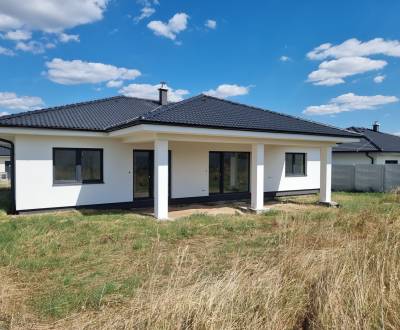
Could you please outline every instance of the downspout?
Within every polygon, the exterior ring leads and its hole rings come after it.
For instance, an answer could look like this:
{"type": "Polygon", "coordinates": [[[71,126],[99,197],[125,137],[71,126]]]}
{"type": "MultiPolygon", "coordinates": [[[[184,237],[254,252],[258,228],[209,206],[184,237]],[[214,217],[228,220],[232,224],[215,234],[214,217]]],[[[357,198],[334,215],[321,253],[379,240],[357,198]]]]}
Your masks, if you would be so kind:
{"type": "Polygon", "coordinates": [[[15,146],[13,142],[12,141],[1,138],[0,137],[0,141],[5,142],[10,144],[10,150],[11,170],[11,206],[10,213],[13,214],[17,214],[16,209],[16,199],[15,180],[15,176],[16,178],[15,171],[15,146]]]}
{"type": "Polygon", "coordinates": [[[371,164],[374,164],[374,158],[371,156],[370,156],[369,152],[366,152],[366,156],[371,160],[371,164]]]}

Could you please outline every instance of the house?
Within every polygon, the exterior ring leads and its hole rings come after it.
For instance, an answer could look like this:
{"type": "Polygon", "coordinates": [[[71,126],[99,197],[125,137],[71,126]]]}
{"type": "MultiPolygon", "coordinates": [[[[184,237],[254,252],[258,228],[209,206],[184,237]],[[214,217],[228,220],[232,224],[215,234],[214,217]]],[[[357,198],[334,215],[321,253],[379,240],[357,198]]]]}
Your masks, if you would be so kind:
{"type": "Polygon", "coordinates": [[[337,143],[356,142],[359,137],[356,133],[278,113],[204,95],[200,95],[175,103],[167,103],[167,89],[160,88],[158,101],[120,96],[0,117],[0,136],[3,144],[10,143],[13,165],[12,188],[16,212],[69,207],[140,207],[154,205],[155,218],[168,219],[168,205],[174,203],[233,200],[251,198],[251,209],[258,211],[264,210],[264,197],[313,193],[320,191],[320,200],[324,203],[331,203],[331,150],[337,143]]]}
{"type": "Polygon", "coordinates": [[[343,143],[333,148],[333,164],[342,165],[373,164],[400,164],[400,137],[395,135],[381,132],[379,123],[375,122],[372,127],[373,128],[351,127],[346,130],[362,135],[359,142],[343,143]]]}
{"type": "Polygon", "coordinates": [[[10,175],[10,167],[11,169],[10,162],[10,149],[7,147],[3,147],[0,147],[0,181],[4,181],[9,179],[10,175]]]}

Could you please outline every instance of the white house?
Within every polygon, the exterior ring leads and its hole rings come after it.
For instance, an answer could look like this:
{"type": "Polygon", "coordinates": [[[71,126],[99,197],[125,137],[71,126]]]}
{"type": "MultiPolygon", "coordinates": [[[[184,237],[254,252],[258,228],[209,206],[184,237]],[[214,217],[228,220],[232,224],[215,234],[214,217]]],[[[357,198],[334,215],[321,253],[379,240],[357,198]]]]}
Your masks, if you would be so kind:
{"type": "Polygon", "coordinates": [[[174,203],[242,199],[250,198],[252,210],[263,210],[265,196],[290,195],[320,192],[320,200],[324,203],[331,203],[331,165],[332,149],[337,143],[358,142],[358,134],[290,116],[204,95],[200,95],[177,103],[167,103],[167,89],[160,89],[160,97],[158,101],[120,96],[111,98],[0,117],[0,136],[4,144],[10,143],[13,162],[12,186],[16,212],[67,207],[137,207],[154,205],[155,216],[160,219],[168,219],[168,204],[174,203]]]}
{"type": "Polygon", "coordinates": [[[400,137],[395,135],[381,132],[379,123],[375,122],[371,128],[355,127],[351,127],[346,130],[361,134],[359,142],[345,143],[336,146],[333,150],[333,164],[340,165],[374,164],[400,164],[400,137]]]}
{"type": "Polygon", "coordinates": [[[10,173],[10,151],[9,147],[1,147],[0,145],[0,181],[6,181],[9,179],[10,173]]]}

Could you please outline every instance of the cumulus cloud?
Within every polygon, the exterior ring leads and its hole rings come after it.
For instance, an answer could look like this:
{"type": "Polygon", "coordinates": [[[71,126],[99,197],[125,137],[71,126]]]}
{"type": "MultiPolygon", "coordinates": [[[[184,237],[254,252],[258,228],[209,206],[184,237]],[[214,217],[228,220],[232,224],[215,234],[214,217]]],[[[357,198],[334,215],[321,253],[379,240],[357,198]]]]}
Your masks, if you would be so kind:
{"type": "Polygon", "coordinates": [[[383,60],[374,60],[368,57],[375,55],[383,55],[393,57],[400,57],[400,41],[394,40],[385,40],[381,38],[377,38],[364,42],[359,41],[358,39],[353,38],[345,41],[341,44],[335,45],[328,43],[323,44],[315,48],[306,55],[310,60],[317,60],[324,61],[319,65],[319,69],[310,73],[308,81],[316,85],[321,85],[330,86],[340,84],[345,82],[344,78],[382,68],[388,64],[383,60]]]}
{"type": "MultiPolygon", "coordinates": [[[[119,90],[119,93],[126,96],[142,98],[149,99],[158,100],[159,94],[158,89],[162,86],[159,84],[154,85],[148,84],[131,84],[126,86],[119,90]]],[[[166,87],[168,90],[168,100],[172,102],[177,102],[183,100],[185,96],[189,94],[189,90],[179,89],[175,90],[167,85],[166,87]]]]}
{"type": "Polygon", "coordinates": [[[207,21],[206,19],[205,26],[206,27],[210,29],[216,29],[217,25],[217,22],[215,20],[209,19],[207,21]]]}
{"type": "Polygon", "coordinates": [[[0,55],[10,56],[14,56],[15,54],[13,50],[0,46],[0,55]]]}
{"type": "Polygon", "coordinates": [[[283,55],[280,57],[280,61],[285,62],[287,62],[291,60],[291,58],[285,55],[283,55]]]}
{"type": "Polygon", "coordinates": [[[395,57],[400,57],[400,42],[396,40],[385,40],[381,38],[376,38],[366,42],[362,42],[357,39],[353,38],[347,40],[341,44],[337,45],[333,45],[329,43],[322,44],[307,54],[307,58],[314,60],[323,60],[329,58],[358,57],[362,57],[374,55],[383,55],[395,57]]]}
{"type": "Polygon", "coordinates": [[[215,89],[211,89],[207,91],[204,92],[204,94],[220,98],[226,98],[236,96],[245,95],[249,93],[250,87],[248,86],[240,86],[236,84],[221,84],[215,89]]]}
{"type": "Polygon", "coordinates": [[[305,109],[302,113],[309,115],[329,115],[358,110],[372,110],[377,108],[377,107],[392,103],[398,102],[400,100],[394,96],[385,96],[381,95],[369,96],[360,96],[353,93],[348,93],[339,96],[330,100],[331,101],[327,104],[316,106],[310,106],[305,109]]]}
{"type": "Polygon", "coordinates": [[[321,85],[330,86],[344,83],[345,82],[344,78],[358,74],[364,73],[369,71],[381,69],[387,65],[387,62],[382,60],[373,60],[368,58],[360,57],[344,57],[339,59],[327,61],[322,62],[319,66],[318,70],[311,72],[308,77],[308,81],[316,85],[321,85]]]}
{"type": "Polygon", "coordinates": [[[166,23],[159,21],[152,21],[146,26],[153,31],[155,35],[164,37],[175,41],[177,34],[185,30],[186,30],[189,17],[186,13],[177,13],[166,23]]]}
{"type": "Polygon", "coordinates": [[[79,42],[80,40],[80,39],[79,35],[68,34],[64,33],[60,33],[58,36],[60,42],[64,43],[73,42],[79,42]]]}
{"type": "Polygon", "coordinates": [[[107,82],[106,86],[109,88],[118,88],[122,86],[123,85],[123,81],[121,80],[111,80],[107,82]]]}
{"type": "Polygon", "coordinates": [[[374,82],[379,84],[383,82],[385,80],[386,76],[384,75],[377,75],[377,76],[373,78],[374,82]]]}
{"type": "Polygon", "coordinates": [[[15,93],[11,92],[0,92],[0,108],[3,108],[13,110],[20,110],[25,111],[38,109],[44,106],[44,102],[40,97],[30,96],[19,96],[15,93]]]}
{"type": "Polygon", "coordinates": [[[16,41],[21,41],[19,40],[25,41],[31,39],[32,35],[33,34],[29,31],[23,30],[11,30],[13,31],[9,31],[2,37],[5,39],[16,41]]]}
{"type": "Polygon", "coordinates": [[[154,8],[150,7],[143,7],[139,16],[135,17],[134,21],[138,22],[153,15],[156,11],[154,8]]]}
{"type": "Polygon", "coordinates": [[[51,81],[61,84],[67,85],[71,85],[89,83],[95,83],[108,82],[112,80],[132,80],[141,75],[141,71],[134,69],[129,69],[121,67],[117,67],[112,65],[100,63],[87,62],[79,60],[66,61],[56,58],[51,61],[46,63],[48,70],[46,74],[51,81]]]}
{"type": "Polygon", "coordinates": [[[60,32],[66,29],[100,20],[106,7],[109,0],[70,0],[66,1],[54,0],[32,0],[26,1],[2,0],[0,3],[0,29],[7,30],[19,28],[25,28],[28,30],[39,30],[47,32],[60,32]]]}

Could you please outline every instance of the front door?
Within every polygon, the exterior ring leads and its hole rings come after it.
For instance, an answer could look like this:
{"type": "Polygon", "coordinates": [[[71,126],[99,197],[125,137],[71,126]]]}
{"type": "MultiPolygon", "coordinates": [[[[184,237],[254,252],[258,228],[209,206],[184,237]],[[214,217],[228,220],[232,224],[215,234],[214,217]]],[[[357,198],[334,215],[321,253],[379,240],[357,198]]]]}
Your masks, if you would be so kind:
{"type": "MultiPolygon", "coordinates": [[[[154,150],[133,150],[133,199],[153,199],[154,175],[154,150]]],[[[170,196],[171,182],[171,154],[169,150],[169,185],[168,190],[170,196]]]]}
{"type": "Polygon", "coordinates": [[[133,195],[134,199],[138,199],[153,198],[153,184],[154,162],[154,155],[153,151],[149,150],[134,150],[133,155],[133,195]]]}

